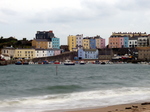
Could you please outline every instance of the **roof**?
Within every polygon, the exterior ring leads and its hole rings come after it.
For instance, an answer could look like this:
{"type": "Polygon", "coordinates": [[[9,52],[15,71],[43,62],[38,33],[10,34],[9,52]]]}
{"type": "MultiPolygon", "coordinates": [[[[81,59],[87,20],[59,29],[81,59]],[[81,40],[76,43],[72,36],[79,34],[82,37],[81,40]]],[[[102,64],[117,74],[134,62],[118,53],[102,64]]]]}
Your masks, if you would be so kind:
{"type": "Polygon", "coordinates": [[[43,41],[46,42],[50,42],[46,39],[33,39],[36,41],[40,41],[39,42],[43,41]]]}
{"type": "Polygon", "coordinates": [[[46,50],[44,51],[49,50],[62,50],[60,49],[55,49],[57,48],[49,49],[45,49],[37,48],[34,50],[46,50]]]}
{"type": "Polygon", "coordinates": [[[138,40],[138,37],[131,37],[133,38],[129,38],[129,40],[138,40]]]}
{"type": "Polygon", "coordinates": [[[96,51],[98,49],[84,49],[84,51],[96,51]]]}

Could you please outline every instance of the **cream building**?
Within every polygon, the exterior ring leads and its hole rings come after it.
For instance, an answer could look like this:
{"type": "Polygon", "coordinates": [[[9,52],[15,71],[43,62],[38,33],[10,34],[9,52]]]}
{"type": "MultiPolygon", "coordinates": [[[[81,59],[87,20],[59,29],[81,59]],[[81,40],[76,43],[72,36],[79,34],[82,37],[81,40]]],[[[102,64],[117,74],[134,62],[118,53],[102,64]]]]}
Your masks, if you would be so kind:
{"type": "Polygon", "coordinates": [[[85,38],[81,41],[84,41],[82,42],[83,46],[83,49],[90,49],[90,40],[87,38],[85,38]]]}
{"type": "Polygon", "coordinates": [[[143,33],[139,32],[119,32],[115,33],[117,32],[112,32],[112,36],[125,36],[134,37],[147,36],[146,32],[143,33]]]}
{"type": "Polygon", "coordinates": [[[15,56],[13,57],[18,58],[31,59],[35,58],[35,49],[15,49],[15,56]]]}

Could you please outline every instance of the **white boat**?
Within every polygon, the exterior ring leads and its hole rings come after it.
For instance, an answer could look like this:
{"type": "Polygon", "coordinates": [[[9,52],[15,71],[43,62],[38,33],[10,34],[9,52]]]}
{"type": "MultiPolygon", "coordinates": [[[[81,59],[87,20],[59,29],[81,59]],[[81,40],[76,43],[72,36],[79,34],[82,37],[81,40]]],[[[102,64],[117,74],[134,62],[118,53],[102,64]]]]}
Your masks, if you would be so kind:
{"type": "Polygon", "coordinates": [[[75,63],[70,60],[65,60],[64,65],[75,65],[75,63]]]}
{"type": "Polygon", "coordinates": [[[78,64],[83,65],[87,63],[84,61],[80,61],[80,63],[78,64]]]}

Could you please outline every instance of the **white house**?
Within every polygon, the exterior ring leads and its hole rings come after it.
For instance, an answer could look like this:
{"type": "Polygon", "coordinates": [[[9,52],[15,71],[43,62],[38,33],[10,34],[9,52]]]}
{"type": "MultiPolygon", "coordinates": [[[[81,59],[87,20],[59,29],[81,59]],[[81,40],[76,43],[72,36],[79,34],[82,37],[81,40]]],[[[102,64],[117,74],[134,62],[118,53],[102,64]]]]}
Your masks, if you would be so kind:
{"type": "Polygon", "coordinates": [[[135,38],[131,37],[133,38],[129,38],[128,43],[128,47],[131,47],[129,48],[133,47],[137,47],[138,43],[138,37],[133,37],[135,38]]]}
{"type": "Polygon", "coordinates": [[[58,55],[61,53],[61,49],[35,49],[35,56],[36,58],[43,57],[53,56],[58,55]]]}

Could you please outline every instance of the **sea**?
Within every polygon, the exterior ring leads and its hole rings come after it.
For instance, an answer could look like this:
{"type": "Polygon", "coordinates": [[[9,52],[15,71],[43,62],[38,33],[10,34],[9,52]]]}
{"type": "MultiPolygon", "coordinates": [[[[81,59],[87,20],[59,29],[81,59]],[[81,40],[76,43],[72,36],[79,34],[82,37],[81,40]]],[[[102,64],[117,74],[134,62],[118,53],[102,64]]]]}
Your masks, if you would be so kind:
{"type": "Polygon", "coordinates": [[[54,112],[52,111],[59,112],[64,112],[71,109],[78,109],[89,108],[102,107],[121,104],[150,101],[150,65],[142,64],[130,64],[126,63],[124,64],[107,64],[103,65],[99,64],[89,64],[81,65],[79,64],[67,66],[62,64],[58,65],[52,64],[47,64],[17,65],[13,65],[15,64],[4,66],[0,66],[0,112],[42,112],[47,111],[54,112]]]}

